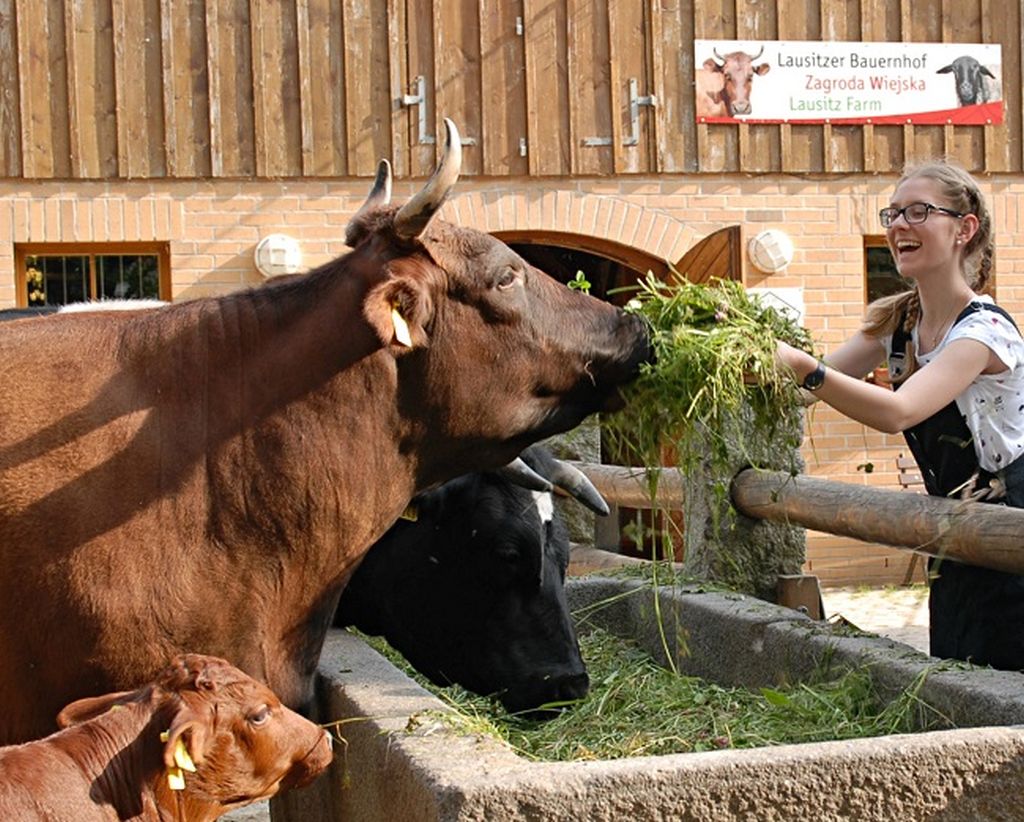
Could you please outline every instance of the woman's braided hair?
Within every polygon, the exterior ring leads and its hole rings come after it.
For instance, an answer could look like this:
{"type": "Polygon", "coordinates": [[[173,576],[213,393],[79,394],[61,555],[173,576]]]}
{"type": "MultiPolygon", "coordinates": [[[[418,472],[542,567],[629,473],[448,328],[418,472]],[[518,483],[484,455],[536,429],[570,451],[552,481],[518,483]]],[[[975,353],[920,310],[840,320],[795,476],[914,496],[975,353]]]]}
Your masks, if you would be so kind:
{"type": "MultiPolygon", "coordinates": [[[[943,195],[953,210],[976,215],[979,221],[979,228],[961,251],[961,274],[974,292],[983,292],[990,278],[993,260],[993,245],[991,219],[988,207],[975,179],[962,167],[946,161],[933,161],[906,169],[897,186],[910,179],[924,178],[939,182],[943,195]]],[[[892,335],[902,319],[902,328],[908,335],[918,322],[920,315],[920,301],[916,282],[910,290],[876,300],[868,306],[865,320],[861,330],[867,335],[875,337],[892,335]]],[[[906,367],[896,381],[905,380],[916,368],[917,362],[912,342],[908,341],[905,360],[906,367]]]]}

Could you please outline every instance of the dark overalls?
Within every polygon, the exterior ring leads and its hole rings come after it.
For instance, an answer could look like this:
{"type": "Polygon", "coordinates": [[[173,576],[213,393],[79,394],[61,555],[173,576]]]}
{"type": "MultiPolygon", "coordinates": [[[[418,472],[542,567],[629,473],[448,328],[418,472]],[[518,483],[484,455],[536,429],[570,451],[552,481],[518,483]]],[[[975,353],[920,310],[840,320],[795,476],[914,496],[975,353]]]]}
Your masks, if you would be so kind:
{"type": "MultiPolygon", "coordinates": [[[[1024,670],[1024,576],[968,565],[946,558],[931,558],[928,570],[932,578],[929,601],[931,655],[943,658],[965,660],[1006,670],[1024,670]]],[[[934,415],[904,432],[905,439],[920,469],[928,493],[937,496],[955,496],[978,473],[976,488],[986,487],[993,475],[979,467],[971,435],[963,415],[954,401],[934,415]]],[[[997,474],[1006,488],[1006,496],[996,501],[1024,509],[1024,458],[1020,458],[997,474]]],[[[890,370],[898,371],[909,336],[901,325],[893,337],[890,349],[890,370]]],[[[1014,322],[1003,309],[989,303],[973,302],[954,320],[954,326],[976,311],[996,311],[1014,322]]]]}

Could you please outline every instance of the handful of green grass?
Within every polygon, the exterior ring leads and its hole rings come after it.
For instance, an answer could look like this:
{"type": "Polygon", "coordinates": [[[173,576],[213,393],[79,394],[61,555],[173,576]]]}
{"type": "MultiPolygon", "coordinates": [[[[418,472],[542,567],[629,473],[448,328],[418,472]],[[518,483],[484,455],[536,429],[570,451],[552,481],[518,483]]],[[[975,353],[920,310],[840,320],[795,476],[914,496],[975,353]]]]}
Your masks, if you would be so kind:
{"type": "Polygon", "coordinates": [[[603,421],[619,453],[647,465],[662,465],[662,448],[674,449],[679,466],[685,469],[698,455],[721,454],[725,444],[715,439],[732,427],[725,424],[745,406],[753,415],[753,427],[771,430],[799,405],[799,392],[791,372],[777,362],[775,354],[777,338],[810,352],[814,348],[809,333],[783,312],[747,292],[739,282],[719,280],[698,284],[683,281],[663,282],[649,273],[646,279],[638,282],[636,294],[625,308],[642,316],[649,322],[655,359],[644,366],[638,379],[623,391],[628,407],[603,421]]]}

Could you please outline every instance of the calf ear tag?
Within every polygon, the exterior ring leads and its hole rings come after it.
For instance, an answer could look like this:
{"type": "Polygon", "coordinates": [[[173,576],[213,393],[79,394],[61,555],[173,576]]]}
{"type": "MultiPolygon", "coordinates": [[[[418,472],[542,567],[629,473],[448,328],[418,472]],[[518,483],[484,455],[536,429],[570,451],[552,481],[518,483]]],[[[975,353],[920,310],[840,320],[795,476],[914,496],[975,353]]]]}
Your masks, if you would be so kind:
{"type": "Polygon", "coordinates": [[[391,317],[394,329],[395,339],[398,343],[407,347],[412,347],[412,341],[411,336],[407,322],[401,314],[398,306],[394,305],[391,311],[391,317]]]}

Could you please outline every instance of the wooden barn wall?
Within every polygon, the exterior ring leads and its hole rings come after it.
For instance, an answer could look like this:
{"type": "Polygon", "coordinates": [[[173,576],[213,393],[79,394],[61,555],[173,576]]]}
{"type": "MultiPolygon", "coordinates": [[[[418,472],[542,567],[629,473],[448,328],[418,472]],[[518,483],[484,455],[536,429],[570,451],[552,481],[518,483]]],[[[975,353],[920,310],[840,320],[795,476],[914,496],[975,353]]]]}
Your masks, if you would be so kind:
{"type": "Polygon", "coordinates": [[[1021,3],[1000,0],[554,0],[0,0],[0,177],[33,179],[370,177],[379,158],[390,157],[399,176],[423,176],[433,168],[441,116],[453,117],[465,139],[464,173],[487,176],[597,176],[635,174],[892,172],[914,157],[950,155],[977,171],[1016,172],[1022,169],[1021,3]],[[997,126],[696,125],[693,107],[693,38],[988,42],[1002,45],[1006,122],[997,126]]]}

